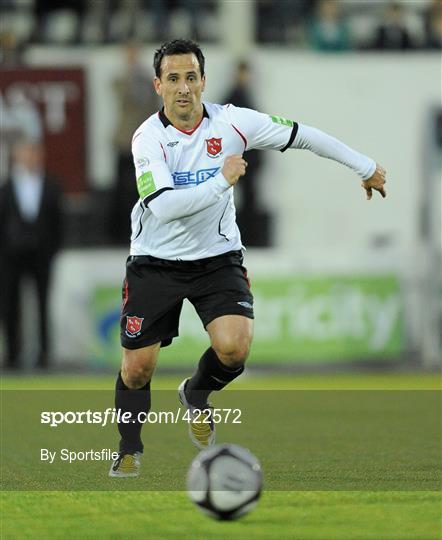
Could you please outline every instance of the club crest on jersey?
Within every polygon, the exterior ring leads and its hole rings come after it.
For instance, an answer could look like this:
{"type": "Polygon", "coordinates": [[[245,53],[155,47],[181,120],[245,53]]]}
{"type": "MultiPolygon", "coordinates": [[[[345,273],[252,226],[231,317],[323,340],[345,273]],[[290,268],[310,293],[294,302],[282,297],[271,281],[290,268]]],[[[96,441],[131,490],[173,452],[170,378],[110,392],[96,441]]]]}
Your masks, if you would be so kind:
{"type": "Polygon", "coordinates": [[[136,316],[127,316],[126,329],[126,335],[129,337],[137,337],[141,332],[142,325],[144,318],[140,318],[136,316]]]}
{"type": "Polygon", "coordinates": [[[213,137],[215,138],[206,139],[206,144],[207,152],[209,157],[215,157],[219,155],[222,150],[222,138],[217,138],[213,137]]]}

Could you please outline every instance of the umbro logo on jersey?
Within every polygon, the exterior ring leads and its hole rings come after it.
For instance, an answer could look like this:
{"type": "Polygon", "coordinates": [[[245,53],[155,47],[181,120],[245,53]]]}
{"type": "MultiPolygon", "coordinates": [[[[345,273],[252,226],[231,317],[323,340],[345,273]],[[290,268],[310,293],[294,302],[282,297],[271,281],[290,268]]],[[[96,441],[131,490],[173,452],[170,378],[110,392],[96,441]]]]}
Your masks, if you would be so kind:
{"type": "Polygon", "coordinates": [[[206,139],[206,143],[207,153],[209,157],[215,157],[219,155],[221,153],[222,149],[222,138],[215,138],[215,137],[210,139],[206,139]]]}
{"type": "Polygon", "coordinates": [[[167,143],[168,148],[169,147],[173,147],[177,145],[178,145],[179,141],[175,141],[167,143]]]}
{"type": "Polygon", "coordinates": [[[254,308],[253,307],[249,302],[243,301],[238,302],[236,303],[240,305],[243,307],[250,309],[254,308]]]}

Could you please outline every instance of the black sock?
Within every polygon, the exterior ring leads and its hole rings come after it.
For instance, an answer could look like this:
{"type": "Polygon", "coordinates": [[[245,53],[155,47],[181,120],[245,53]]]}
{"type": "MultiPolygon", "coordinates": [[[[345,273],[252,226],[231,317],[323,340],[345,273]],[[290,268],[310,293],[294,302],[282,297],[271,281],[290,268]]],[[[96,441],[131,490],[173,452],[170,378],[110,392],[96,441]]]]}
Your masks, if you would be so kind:
{"type": "Polygon", "coordinates": [[[210,347],[203,355],[200,360],[197,371],[187,383],[186,388],[186,397],[191,404],[199,408],[204,408],[207,403],[208,397],[213,390],[220,390],[237,377],[244,371],[244,365],[233,369],[224,365],[219,359],[214,350],[210,347]]]}
{"type": "Polygon", "coordinates": [[[121,410],[120,417],[125,412],[131,412],[131,417],[129,423],[118,422],[118,430],[121,436],[119,448],[120,452],[128,453],[143,452],[143,445],[141,439],[141,429],[143,424],[138,421],[137,417],[140,412],[148,413],[151,406],[150,381],[140,389],[130,389],[123,383],[120,371],[116,382],[115,397],[115,408],[121,410]]]}

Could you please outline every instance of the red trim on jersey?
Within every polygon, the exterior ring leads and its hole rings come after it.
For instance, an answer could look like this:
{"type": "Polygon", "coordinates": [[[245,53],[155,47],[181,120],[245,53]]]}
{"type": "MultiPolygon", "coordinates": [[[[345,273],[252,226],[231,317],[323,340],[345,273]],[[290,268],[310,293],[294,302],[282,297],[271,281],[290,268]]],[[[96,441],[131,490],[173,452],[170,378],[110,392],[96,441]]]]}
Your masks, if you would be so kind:
{"type": "Polygon", "coordinates": [[[161,142],[160,141],[160,145],[162,149],[165,161],[167,161],[166,156],[166,154],[163,146],[161,142]]]}
{"type": "Polygon", "coordinates": [[[173,126],[174,128],[183,133],[187,135],[192,135],[198,128],[201,124],[204,118],[204,114],[201,119],[197,125],[193,128],[190,130],[183,130],[175,126],[173,126]]]}
{"type": "Polygon", "coordinates": [[[232,126],[235,130],[240,136],[242,139],[245,146],[244,150],[248,149],[247,148],[247,140],[245,136],[240,132],[238,128],[237,128],[232,124],[231,124],[232,126]]]}
{"type": "Polygon", "coordinates": [[[139,132],[135,134],[134,135],[132,139],[132,144],[136,138],[142,133],[140,132],[139,132]]]}

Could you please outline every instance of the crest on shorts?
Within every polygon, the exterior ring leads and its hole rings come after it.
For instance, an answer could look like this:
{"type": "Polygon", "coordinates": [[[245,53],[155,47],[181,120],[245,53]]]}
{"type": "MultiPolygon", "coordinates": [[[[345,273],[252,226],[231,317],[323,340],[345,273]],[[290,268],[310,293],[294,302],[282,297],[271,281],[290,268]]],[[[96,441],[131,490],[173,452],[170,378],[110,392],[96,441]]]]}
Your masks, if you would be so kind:
{"type": "Polygon", "coordinates": [[[127,316],[126,329],[126,334],[130,337],[135,337],[139,335],[141,331],[142,325],[144,318],[140,318],[136,316],[127,316]]]}
{"type": "Polygon", "coordinates": [[[209,157],[215,157],[221,152],[222,148],[222,138],[209,138],[211,139],[206,139],[206,143],[207,151],[209,157]]]}

